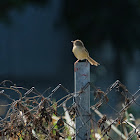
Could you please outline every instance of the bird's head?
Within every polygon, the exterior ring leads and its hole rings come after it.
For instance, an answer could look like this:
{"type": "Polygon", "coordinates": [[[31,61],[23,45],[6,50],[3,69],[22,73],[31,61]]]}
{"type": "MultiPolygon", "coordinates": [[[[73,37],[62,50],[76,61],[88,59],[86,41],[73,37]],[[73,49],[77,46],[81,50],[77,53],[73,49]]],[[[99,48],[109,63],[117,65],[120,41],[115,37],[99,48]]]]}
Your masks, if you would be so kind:
{"type": "Polygon", "coordinates": [[[83,42],[82,41],[77,39],[78,40],[72,41],[70,41],[74,44],[72,45],[80,46],[84,46],[83,42]]]}

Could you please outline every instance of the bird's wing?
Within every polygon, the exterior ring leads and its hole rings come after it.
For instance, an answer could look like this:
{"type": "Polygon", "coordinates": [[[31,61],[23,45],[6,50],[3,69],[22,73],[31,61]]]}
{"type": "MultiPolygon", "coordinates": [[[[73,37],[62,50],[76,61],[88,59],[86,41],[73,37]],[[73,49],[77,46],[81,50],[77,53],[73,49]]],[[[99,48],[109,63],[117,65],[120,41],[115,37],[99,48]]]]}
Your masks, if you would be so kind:
{"type": "Polygon", "coordinates": [[[89,53],[85,47],[84,48],[84,49],[89,56],[89,53]]]}

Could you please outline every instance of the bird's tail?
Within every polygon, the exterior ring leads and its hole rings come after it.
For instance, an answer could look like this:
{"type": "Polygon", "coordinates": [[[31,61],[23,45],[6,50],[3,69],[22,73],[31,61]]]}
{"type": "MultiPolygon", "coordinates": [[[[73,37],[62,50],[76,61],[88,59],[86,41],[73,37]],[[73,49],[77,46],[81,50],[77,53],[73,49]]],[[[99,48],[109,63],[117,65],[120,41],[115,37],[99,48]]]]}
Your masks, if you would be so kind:
{"type": "Polygon", "coordinates": [[[101,65],[99,63],[94,60],[89,56],[88,55],[87,59],[91,65],[95,65],[96,66],[101,65]]]}

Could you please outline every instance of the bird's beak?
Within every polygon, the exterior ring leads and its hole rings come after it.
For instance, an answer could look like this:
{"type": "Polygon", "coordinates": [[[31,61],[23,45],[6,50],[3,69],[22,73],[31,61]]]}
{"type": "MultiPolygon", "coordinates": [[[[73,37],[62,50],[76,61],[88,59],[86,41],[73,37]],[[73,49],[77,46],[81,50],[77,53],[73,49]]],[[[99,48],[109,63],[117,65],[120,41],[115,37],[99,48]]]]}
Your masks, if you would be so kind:
{"type": "Polygon", "coordinates": [[[70,41],[73,43],[75,41],[70,41]]]}

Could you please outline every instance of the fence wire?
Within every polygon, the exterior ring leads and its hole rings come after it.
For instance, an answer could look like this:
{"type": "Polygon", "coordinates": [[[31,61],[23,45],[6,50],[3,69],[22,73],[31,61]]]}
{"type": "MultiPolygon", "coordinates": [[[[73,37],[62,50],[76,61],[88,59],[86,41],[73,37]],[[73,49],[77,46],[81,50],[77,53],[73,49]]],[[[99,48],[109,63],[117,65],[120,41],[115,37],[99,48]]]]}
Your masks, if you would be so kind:
{"type": "MultiPolygon", "coordinates": [[[[0,103],[0,139],[5,140],[14,140],[18,139],[23,140],[63,140],[65,139],[70,140],[75,139],[78,134],[79,130],[86,124],[81,124],[80,128],[76,130],[75,123],[75,118],[81,114],[78,109],[79,107],[76,102],[73,102],[73,98],[75,98],[75,93],[70,91],[62,85],[60,84],[53,89],[49,88],[42,93],[38,92],[34,86],[30,90],[23,87],[19,87],[9,80],[6,80],[0,83],[0,94],[1,98],[0,103]],[[65,95],[58,99],[54,98],[59,95],[65,95]]],[[[120,139],[129,140],[140,140],[140,88],[133,94],[129,92],[127,88],[118,80],[115,82],[104,91],[97,87],[91,83],[88,83],[79,91],[76,94],[80,96],[89,85],[91,88],[91,103],[90,110],[91,108],[90,119],[86,123],[90,122],[91,126],[90,131],[90,140],[116,140],[120,139]]]]}

